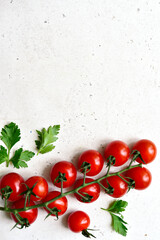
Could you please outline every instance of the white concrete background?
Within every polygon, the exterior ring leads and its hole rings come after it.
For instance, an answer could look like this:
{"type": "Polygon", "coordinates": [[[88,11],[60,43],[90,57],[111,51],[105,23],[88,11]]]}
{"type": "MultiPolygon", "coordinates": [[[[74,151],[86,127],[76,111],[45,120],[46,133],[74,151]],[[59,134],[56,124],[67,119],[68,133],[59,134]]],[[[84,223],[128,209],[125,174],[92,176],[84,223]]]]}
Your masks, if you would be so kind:
{"type": "MultiPolygon", "coordinates": [[[[75,162],[77,154],[86,149],[100,149],[111,140],[120,139],[130,144],[141,138],[147,138],[153,140],[159,149],[160,119],[160,33],[159,27],[160,19],[160,1],[134,0],[45,0],[0,0],[0,127],[11,121],[15,122],[21,127],[22,138],[17,147],[23,145],[25,149],[35,150],[34,141],[36,137],[35,129],[39,129],[55,124],[61,124],[59,139],[56,144],[56,149],[51,153],[36,157],[30,162],[28,169],[16,170],[26,178],[35,174],[45,176],[48,181],[50,168],[55,162],[63,159],[75,162]]],[[[72,233],[66,226],[66,220],[69,213],[77,209],[85,210],[91,217],[91,228],[99,229],[95,234],[98,240],[121,240],[125,238],[112,231],[110,224],[112,220],[107,213],[102,211],[99,207],[107,207],[112,200],[112,198],[102,193],[100,198],[93,204],[81,204],[72,197],[68,197],[69,203],[69,209],[65,216],[55,222],[53,218],[43,221],[46,214],[40,208],[38,220],[29,229],[9,231],[13,225],[12,220],[4,213],[0,213],[0,223],[1,239],[6,240],[14,239],[47,240],[55,239],[78,240],[83,239],[82,235],[72,233]]],[[[153,175],[152,185],[145,191],[132,191],[123,198],[128,201],[129,205],[125,213],[125,219],[128,223],[128,233],[126,240],[158,240],[160,233],[159,221],[160,209],[160,190],[159,186],[160,178],[159,152],[156,160],[148,166],[153,175]]],[[[0,176],[14,170],[11,166],[7,169],[5,165],[1,165],[0,176]]],[[[51,183],[49,188],[53,189],[51,183]]]]}

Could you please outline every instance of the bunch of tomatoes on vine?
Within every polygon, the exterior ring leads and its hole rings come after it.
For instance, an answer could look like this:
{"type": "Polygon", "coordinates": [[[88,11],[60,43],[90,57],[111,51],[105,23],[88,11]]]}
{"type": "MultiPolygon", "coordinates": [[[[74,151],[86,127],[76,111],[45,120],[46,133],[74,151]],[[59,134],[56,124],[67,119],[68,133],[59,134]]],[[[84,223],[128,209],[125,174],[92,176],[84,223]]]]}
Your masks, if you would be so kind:
{"type": "MultiPolygon", "coordinates": [[[[77,200],[83,203],[89,204],[95,201],[99,198],[101,190],[113,198],[120,198],[131,189],[141,190],[145,189],[150,185],[152,177],[150,171],[142,164],[147,164],[151,162],[155,159],[157,150],[155,145],[151,140],[142,139],[135,143],[131,151],[127,144],[119,140],[110,142],[105,148],[103,156],[102,154],[95,150],[88,150],[82,153],[77,160],[77,166],[74,166],[71,162],[65,161],[58,162],[52,166],[50,173],[50,178],[54,186],[59,187],[59,191],[55,190],[48,192],[48,182],[41,176],[32,176],[25,181],[22,176],[14,172],[11,172],[1,177],[0,182],[0,190],[1,196],[4,201],[4,206],[0,208],[1,211],[8,212],[15,223],[14,227],[22,228],[30,226],[36,219],[38,215],[38,208],[43,207],[46,212],[46,218],[50,216],[57,218],[65,213],[68,207],[67,195],[74,194],[77,200]],[[104,166],[105,162],[106,172],[103,176],[96,179],[94,177],[99,174],[104,166]],[[121,166],[127,162],[128,160],[128,166],[119,171],[115,171],[116,167],[121,166]],[[82,173],[82,177],[77,180],[77,169],[82,173]],[[69,186],[71,190],[65,191],[69,186]],[[111,174],[111,169],[115,169],[111,174]]],[[[72,232],[81,232],[86,237],[94,237],[88,229],[90,222],[90,218],[87,213],[80,210],[75,211],[68,216],[68,226],[72,232]]],[[[119,208],[119,212],[121,212],[121,208],[126,206],[126,202],[119,200],[109,209],[104,209],[111,213],[114,229],[125,237],[127,229],[124,220],[121,219],[118,226],[116,217],[114,213],[118,213],[118,210],[114,211],[115,207],[119,208]]]]}

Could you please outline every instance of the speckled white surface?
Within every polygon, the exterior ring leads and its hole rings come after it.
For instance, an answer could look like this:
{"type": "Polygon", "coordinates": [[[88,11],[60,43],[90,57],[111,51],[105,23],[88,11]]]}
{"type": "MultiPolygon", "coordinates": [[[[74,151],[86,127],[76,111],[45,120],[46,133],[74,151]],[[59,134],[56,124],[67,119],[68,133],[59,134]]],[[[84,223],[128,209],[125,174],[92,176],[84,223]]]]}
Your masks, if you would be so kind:
{"type": "MultiPolygon", "coordinates": [[[[26,149],[35,150],[34,141],[36,137],[35,129],[39,129],[54,124],[61,124],[59,139],[53,152],[42,156],[35,157],[29,164],[29,169],[16,170],[26,178],[35,174],[45,176],[49,181],[49,173],[51,165],[60,160],[66,160],[76,162],[76,157],[81,151],[91,148],[101,150],[111,139],[121,139],[129,144],[141,138],[147,138],[153,140],[159,149],[160,119],[160,53],[159,49],[160,35],[159,27],[160,17],[160,1],[116,0],[40,0],[0,0],[0,127],[4,126],[7,122],[14,121],[20,126],[22,134],[21,142],[17,146],[23,145],[26,149]]],[[[6,240],[12,239],[49,240],[54,239],[77,240],[84,239],[81,235],[70,232],[66,226],[67,217],[70,212],[77,209],[85,210],[91,217],[91,228],[99,229],[95,234],[98,240],[121,240],[125,238],[112,231],[110,226],[111,218],[107,213],[102,211],[99,207],[107,207],[113,199],[102,193],[100,198],[96,202],[89,205],[81,204],[75,200],[72,196],[68,197],[69,203],[68,212],[59,221],[49,218],[44,222],[45,213],[40,208],[38,220],[29,228],[21,231],[17,229],[10,231],[13,224],[12,220],[4,213],[0,213],[0,223],[1,239],[6,240]]],[[[160,190],[159,186],[160,178],[159,170],[160,166],[158,153],[156,161],[148,166],[153,175],[152,185],[145,191],[132,191],[123,198],[128,201],[129,205],[125,214],[125,220],[129,222],[127,240],[158,240],[160,233],[159,221],[160,207],[160,190]]],[[[1,165],[0,175],[13,171],[13,167],[7,168],[1,165]]],[[[51,183],[49,189],[53,189],[51,183]]]]}

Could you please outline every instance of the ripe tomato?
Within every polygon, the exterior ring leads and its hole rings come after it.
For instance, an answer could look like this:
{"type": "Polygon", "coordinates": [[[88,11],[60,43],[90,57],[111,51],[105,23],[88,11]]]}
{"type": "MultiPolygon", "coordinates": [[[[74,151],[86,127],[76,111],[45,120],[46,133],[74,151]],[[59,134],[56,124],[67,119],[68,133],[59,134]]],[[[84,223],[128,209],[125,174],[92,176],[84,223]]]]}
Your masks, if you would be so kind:
{"type": "Polygon", "coordinates": [[[2,188],[6,188],[4,187],[9,186],[12,190],[13,191],[8,199],[8,201],[13,202],[18,200],[22,198],[24,196],[20,195],[25,189],[24,182],[24,180],[19,174],[12,172],[10,173],[9,173],[3,176],[0,181],[0,191],[2,188]]]}
{"type": "Polygon", "coordinates": [[[125,176],[130,178],[134,180],[135,182],[135,189],[140,190],[146,189],[150,184],[152,179],[152,176],[149,170],[144,167],[143,168],[139,167],[134,168],[130,169],[124,173],[125,176]]]}
{"type": "Polygon", "coordinates": [[[36,184],[32,191],[33,191],[34,194],[38,196],[39,197],[37,197],[33,195],[31,195],[30,199],[33,201],[40,201],[45,198],[48,192],[48,184],[47,182],[43,177],[39,176],[33,176],[28,179],[27,180],[25,183],[29,188],[32,188],[34,184],[36,184]]]}
{"type": "MultiPolygon", "coordinates": [[[[63,215],[66,211],[68,206],[68,202],[66,197],[65,196],[63,197],[58,199],[49,204],[48,205],[49,208],[54,209],[52,208],[56,208],[61,211],[59,213],[58,211],[58,216],[63,215]]],[[[43,199],[43,202],[46,202],[60,195],[61,193],[57,191],[51,191],[53,192],[49,192],[46,197],[47,198],[43,199]]],[[[44,207],[45,210],[49,213],[50,213],[49,210],[44,207]]],[[[50,215],[54,216],[56,215],[52,214],[50,215]]]]}
{"type": "MultiPolygon", "coordinates": [[[[31,224],[36,220],[38,213],[38,209],[36,208],[28,210],[27,211],[19,212],[19,215],[23,218],[27,218],[29,222],[29,224],[31,224]]],[[[23,198],[13,203],[12,208],[13,209],[19,209],[24,207],[25,199],[23,198]]],[[[18,221],[14,214],[12,213],[10,213],[11,216],[13,220],[17,223],[18,221]]],[[[26,206],[33,206],[35,205],[33,201],[30,201],[30,203],[27,203],[26,206]]]]}
{"type": "Polygon", "coordinates": [[[106,159],[111,155],[115,157],[115,165],[113,166],[120,166],[124,164],[129,158],[130,154],[130,150],[127,144],[119,140],[115,140],[117,141],[113,141],[106,146],[104,154],[106,159]]]}
{"type": "MultiPolygon", "coordinates": [[[[90,202],[93,202],[93,201],[97,200],[100,194],[100,188],[99,184],[95,183],[92,184],[84,187],[78,191],[82,196],[85,196],[85,193],[93,197],[90,202]]],[[[83,183],[83,178],[79,179],[78,179],[75,184],[75,188],[76,188],[82,185],[83,183]]],[[[79,200],[80,202],[84,202],[82,197],[76,193],[74,194],[78,201],[79,200]]],[[[90,178],[86,178],[85,181],[85,183],[88,183],[94,181],[94,179],[90,178]]],[[[89,203],[89,202],[85,202],[85,203],[89,203]]]]}
{"type": "Polygon", "coordinates": [[[102,170],[104,162],[102,155],[97,151],[93,150],[88,150],[84,152],[80,155],[78,162],[78,168],[80,169],[83,163],[83,162],[87,162],[91,164],[91,166],[90,170],[85,174],[89,176],[94,176],[98,174],[102,170]]]}
{"type": "Polygon", "coordinates": [[[58,182],[54,180],[58,177],[59,173],[59,172],[64,173],[66,178],[67,178],[67,181],[63,182],[63,188],[69,187],[73,185],[76,179],[77,173],[77,171],[75,167],[72,163],[65,161],[61,161],[57,163],[52,167],[51,172],[50,174],[51,178],[52,181],[55,186],[61,188],[61,182],[58,183],[58,182]]]}
{"type": "Polygon", "coordinates": [[[80,232],[87,229],[90,224],[90,219],[89,217],[85,212],[81,211],[76,211],[72,213],[71,213],[68,218],[68,225],[71,231],[76,232],[80,232]]]}
{"type": "MultiPolygon", "coordinates": [[[[146,139],[142,139],[137,142],[136,143],[133,148],[132,150],[136,150],[139,151],[142,157],[142,158],[145,162],[147,164],[151,162],[155,159],[157,152],[157,150],[155,144],[151,141],[146,139]]],[[[137,158],[136,161],[140,163],[143,163],[140,158],[137,158]]]]}
{"type": "Polygon", "coordinates": [[[107,180],[108,182],[114,189],[114,190],[113,194],[107,194],[110,195],[110,196],[115,198],[119,198],[121,197],[127,192],[128,188],[128,184],[124,181],[118,176],[110,176],[112,177],[108,177],[106,182],[106,179],[103,179],[101,182],[104,187],[108,188],[107,180]]]}

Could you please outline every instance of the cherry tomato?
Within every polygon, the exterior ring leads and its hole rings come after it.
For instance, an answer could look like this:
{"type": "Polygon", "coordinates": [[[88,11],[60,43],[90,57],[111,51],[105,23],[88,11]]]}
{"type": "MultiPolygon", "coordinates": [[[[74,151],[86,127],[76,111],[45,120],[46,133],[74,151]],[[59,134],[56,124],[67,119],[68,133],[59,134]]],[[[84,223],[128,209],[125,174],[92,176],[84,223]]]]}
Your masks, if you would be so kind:
{"type": "Polygon", "coordinates": [[[9,173],[3,176],[0,181],[0,190],[5,187],[8,186],[13,190],[11,191],[13,191],[8,199],[8,201],[13,202],[18,200],[22,198],[24,196],[20,195],[25,189],[24,180],[19,174],[12,172],[10,173],[9,173]]]}
{"type": "Polygon", "coordinates": [[[110,195],[110,196],[115,198],[119,198],[121,197],[127,192],[128,188],[128,184],[118,176],[110,176],[112,177],[108,177],[106,182],[106,179],[103,179],[101,182],[104,187],[108,188],[107,180],[108,182],[114,189],[114,190],[113,194],[107,194],[110,195]]]}
{"type": "Polygon", "coordinates": [[[134,168],[130,169],[124,173],[125,176],[130,178],[134,180],[135,182],[135,189],[140,190],[146,189],[150,184],[152,179],[152,176],[149,170],[144,167],[143,168],[139,167],[134,168]]]}
{"type": "Polygon", "coordinates": [[[91,164],[91,166],[90,170],[85,174],[89,176],[94,176],[98,174],[102,170],[104,162],[102,155],[97,151],[93,150],[88,150],[84,152],[80,155],[78,162],[78,168],[80,169],[83,163],[83,162],[87,162],[91,164]]]}
{"type": "MultiPolygon", "coordinates": [[[[96,200],[97,200],[100,194],[100,188],[99,184],[95,183],[92,184],[84,187],[78,191],[82,196],[85,196],[85,192],[86,193],[89,195],[93,197],[90,202],[94,202],[96,200]]],[[[82,185],[83,183],[83,178],[79,179],[78,179],[75,184],[75,188],[76,188],[82,185]]],[[[74,194],[78,201],[79,200],[80,202],[84,202],[83,198],[79,195],[76,193],[74,194]]],[[[86,178],[85,181],[85,183],[88,183],[94,181],[94,179],[90,178],[86,178]]],[[[85,203],[89,203],[89,202],[85,202],[85,203]]]]}
{"type": "Polygon", "coordinates": [[[77,171],[75,167],[72,163],[65,161],[61,161],[57,163],[52,167],[50,176],[52,181],[55,186],[61,188],[61,182],[58,183],[58,182],[54,180],[58,177],[59,173],[59,172],[64,173],[66,178],[67,178],[67,181],[63,182],[63,188],[65,188],[69,187],[73,185],[76,179],[77,173],[77,171]]]}
{"type": "MultiPolygon", "coordinates": [[[[142,158],[145,162],[147,164],[151,162],[155,159],[157,152],[157,150],[155,145],[152,141],[145,139],[141,139],[143,140],[139,140],[134,146],[132,150],[138,150],[140,153],[142,157],[142,158]]],[[[137,158],[136,161],[140,163],[143,163],[140,158],[137,158]]]]}
{"type": "MultiPolygon", "coordinates": [[[[38,213],[38,209],[36,208],[28,210],[27,211],[19,212],[19,215],[23,218],[27,218],[29,223],[30,224],[31,224],[36,220],[38,213]]],[[[13,203],[12,208],[12,209],[16,209],[23,208],[25,203],[25,199],[23,198],[13,203]]],[[[17,223],[18,221],[14,214],[12,213],[10,213],[11,216],[13,220],[17,223]]],[[[35,205],[33,201],[30,201],[30,203],[27,202],[26,206],[33,206],[35,205]]]]}
{"type": "MultiPolygon", "coordinates": [[[[52,208],[56,208],[61,211],[59,213],[58,211],[58,216],[63,215],[66,211],[68,206],[68,202],[66,197],[65,196],[63,197],[58,199],[49,204],[48,205],[49,208],[54,209],[52,208]]],[[[56,191],[51,191],[53,192],[49,192],[46,197],[47,198],[43,199],[43,202],[46,202],[60,195],[60,192],[56,191]]],[[[44,207],[45,210],[49,213],[50,213],[49,210],[44,207]]],[[[56,215],[52,214],[50,215],[54,216],[56,215]]]]}
{"type": "Polygon", "coordinates": [[[130,154],[130,150],[127,144],[119,140],[115,140],[117,141],[113,141],[106,146],[104,154],[106,159],[111,155],[115,157],[115,165],[113,166],[120,166],[124,164],[129,158],[130,154]]]}
{"type": "Polygon", "coordinates": [[[68,218],[68,225],[71,231],[76,232],[80,232],[87,229],[90,224],[90,219],[89,217],[85,212],[81,211],[76,211],[72,213],[71,213],[68,218]]]}
{"type": "Polygon", "coordinates": [[[33,191],[34,194],[38,196],[37,197],[33,195],[31,195],[30,199],[33,201],[40,201],[45,198],[48,192],[48,184],[47,182],[43,177],[39,176],[33,176],[28,179],[27,180],[25,183],[29,188],[32,188],[34,184],[36,184],[32,191],[33,191]]]}

